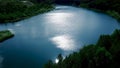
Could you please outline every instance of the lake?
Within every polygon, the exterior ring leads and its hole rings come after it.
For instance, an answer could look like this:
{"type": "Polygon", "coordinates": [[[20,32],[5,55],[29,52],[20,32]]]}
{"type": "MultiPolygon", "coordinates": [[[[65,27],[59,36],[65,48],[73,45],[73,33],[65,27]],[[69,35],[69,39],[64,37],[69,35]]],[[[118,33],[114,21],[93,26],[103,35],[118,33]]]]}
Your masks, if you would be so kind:
{"type": "Polygon", "coordinates": [[[54,62],[56,59],[57,55],[61,53],[64,56],[68,55],[73,52],[76,51],[77,51],[85,45],[90,44],[95,44],[101,34],[111,34],[115,29],[119,29],[120,27],[120,26],[117,21],[117,20],[107,15],[102,13],[98,13],[93,11],[82,8],[79,8],[71,6],[57,5],[54,10],[51,11],[43,14],[40,14],[24,20],[16,22],[12,24],[11,23],[5,24],[1,24],[0,26],[0,30],[8,29],[12,31],[15,35],[14,37],[1,43],[0,44],[0,68],[42,68],[45,63],[50,59],[52,59],[54,62]]]}

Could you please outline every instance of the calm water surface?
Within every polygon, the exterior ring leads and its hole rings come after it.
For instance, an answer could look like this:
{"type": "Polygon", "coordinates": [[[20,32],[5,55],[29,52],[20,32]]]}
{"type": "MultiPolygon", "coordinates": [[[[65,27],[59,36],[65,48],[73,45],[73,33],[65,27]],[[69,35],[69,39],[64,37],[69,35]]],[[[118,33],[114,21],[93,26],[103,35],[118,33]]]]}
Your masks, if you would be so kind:
{"type": "Polygon", "coordinates": [[[117,21],[111,17],[101,13],[97,13],[92,11],[81,8],[78,8],[70,6],[56,6],[56,9],[47,13],[41,14],[28,19],[17,22],[14,24],[12,24],[0,25],[0,30],[8,29],[15,33],[15,36],[12,38],[2,43],[0,43],[0,68],[42,68],[43,64],[47,62],[50,58],[51,59],[54,61],[55,61],[56,57],[59,53],[61,53],[65,56],[74,51],[76,51],[80,48],[87,44],[96,43],[97,40],[101,34],[111,34],[116,28],[120,28],[120,27],[117,21]]]}

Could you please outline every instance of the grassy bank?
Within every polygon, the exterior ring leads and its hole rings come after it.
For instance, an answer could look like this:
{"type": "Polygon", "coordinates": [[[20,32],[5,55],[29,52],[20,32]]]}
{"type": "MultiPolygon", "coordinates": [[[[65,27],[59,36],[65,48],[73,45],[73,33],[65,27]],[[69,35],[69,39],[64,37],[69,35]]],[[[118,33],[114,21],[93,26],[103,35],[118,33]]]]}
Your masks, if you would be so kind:
{"type": "Polygon", "coordinates": [[[75,52],[71,54],[64,59],[63,58],[61,54],[59,54],[57,58],[60,61],[57,63],[55,63],[50,60],[48,63],[46,63],[44,68],[105,68],[103,67],[108,68],[120,68],[120,64],[119,66],[120,60],[120,30],[115,30],[112,35],[101,35],[97,43],[95,44],[91,44],[84,47],[77,52],[75,52]]]}
{"type": "Polygon", "coordinates": [[[29,1],[25,1],[13,0],[0,0],[0,8],[1,6],[0,11],[0,23],[13,22],[15,22],[23,19],[28,18],[32,16],[36,15],[40,13],[43,13],[49,11],[53,9],[53,5],[52,4],[40,3],[34,3],[29,1]]]}
{"type": "Polygon", "coordinates": [[[0,31],[0,43],[14,36],[14,34],[8,30],[3,30],[5,31],[0,31]]]}

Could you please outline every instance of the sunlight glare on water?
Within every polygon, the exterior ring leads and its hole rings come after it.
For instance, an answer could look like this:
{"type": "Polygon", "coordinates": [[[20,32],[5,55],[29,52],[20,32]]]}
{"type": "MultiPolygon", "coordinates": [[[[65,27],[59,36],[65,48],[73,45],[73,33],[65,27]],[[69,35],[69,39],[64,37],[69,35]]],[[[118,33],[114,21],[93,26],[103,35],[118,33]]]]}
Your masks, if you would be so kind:
{"type": "Polygon", "coordinates": [[[73,39],[68,35],[59,35],[61,36],[56,36],[51,38],[50,40],[55,44],[56,44],[56,47],[61,49],[65,51],[72,51],[76,49],[78,47],[76,47],[74,39],[73,39]]]}

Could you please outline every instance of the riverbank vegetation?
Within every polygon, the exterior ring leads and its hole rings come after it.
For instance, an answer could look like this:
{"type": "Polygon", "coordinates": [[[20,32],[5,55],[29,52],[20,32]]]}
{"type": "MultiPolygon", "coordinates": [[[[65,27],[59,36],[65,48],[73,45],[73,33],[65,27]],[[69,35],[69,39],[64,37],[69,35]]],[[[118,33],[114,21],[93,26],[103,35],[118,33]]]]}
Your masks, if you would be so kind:
{"type": "Polygon", "coordinates": [[[33,0],[29,1],[31,0],[0,0],[0,23],[13,22],[23,19],[33,16],[37,14],[49,11],[54,8],[53,7],[53,6],[49,0],[46,0],[42,2],[34,2],[37,0],[31,1],[33,0]]]}
{"type": "Polygon", "coordinates": [[[0,42],[2,42],[14,36],[14,35],[11,31],[7,30],[3,30],[5,31],[0,31],[0,42]]]}
{"type": "Polygon", "coordinates": [[[57,63],[53,63],[55,62],[49,61],[49,62],[45,64],[44,68],[120,68],[120,64],[119,66],[120,60],[120,30],[115,30],[112,35],[101,35],[97,43],[95,44],[88,45],[84,47],[77,52],[75,52],[71,54],[64,59],[63,58],[61,54],[57,56],[59,57],[58,58],[59,62],[57,63]]]}
{"type": "Polygon", "coordinates": [[[90,9],[100,11],[105,13],[115,18],[119,21],[120,21],[120,9],[119,11],[120,7],[120,1],[118,0],[81,0],[80,7],[84,7],[90,9]]]}

